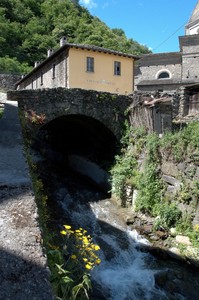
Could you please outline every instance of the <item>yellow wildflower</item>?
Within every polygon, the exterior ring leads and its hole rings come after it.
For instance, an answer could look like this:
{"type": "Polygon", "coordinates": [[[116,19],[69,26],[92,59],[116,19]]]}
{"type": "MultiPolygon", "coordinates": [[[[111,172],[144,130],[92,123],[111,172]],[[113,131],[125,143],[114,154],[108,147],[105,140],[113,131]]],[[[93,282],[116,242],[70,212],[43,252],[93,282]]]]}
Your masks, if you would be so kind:
{"type": "Polygon", "coordinates": [[[98,258],[96,261],[96,264],[100,264],[101,263],[101,259],[98,258]]]}
{"type": "Polygon", "coordinates": [[[89,270],[93,268],[92,267],[90,264],[86,264],[85,267],[85,268],[89,270]]]}
{"type": "Polygon", "coordinates": [[[59,232],[63,235],[66,235],[68,233],[64,230],[63,230],[59,232]]]}
{"type": "Polygon", "coordinates": [[[93,249],[96,251],[100,249],[101,248],[97,245],[93,245],[93,249]]]}
{"type": "Polygon", "coordinates": [[[69,225],[63,225],[66,230],[71,229],[71,226],[69,225]]]}
{"type": "Polygon", "coordinates": [[[88,239],[86,238],[88,237],[83,237],[83,241],[85,245],[88,245],[89,243],[88,239]]]}
{"type": "Polygon", "coordinates": [[[195,232],[196,231],[199,231],[199,225],[197,223],[194,227],[195,232]]]}
{"type": "Polygon", "coordinates": [[[73,259],[77,259],[77,256],[75,255],[71,255],[72,260],[73,259]]]}
{"type": "Polygon", "coordinates": [[[78,236],[82,236],[82,233],[80,232],[76,232],[77,237],[78,236]]]}
{"type": "Polygon", "coordinates": [[[83,259],[86,263],[88,260],[87,258],[83,258],[83,259]]]}
{"type": "Polygon", "coordinates": [[[93,268],[92,263],[91,264],[90,262],[86,264],[85,267],[86,269],[91,270],[93,268]]]}

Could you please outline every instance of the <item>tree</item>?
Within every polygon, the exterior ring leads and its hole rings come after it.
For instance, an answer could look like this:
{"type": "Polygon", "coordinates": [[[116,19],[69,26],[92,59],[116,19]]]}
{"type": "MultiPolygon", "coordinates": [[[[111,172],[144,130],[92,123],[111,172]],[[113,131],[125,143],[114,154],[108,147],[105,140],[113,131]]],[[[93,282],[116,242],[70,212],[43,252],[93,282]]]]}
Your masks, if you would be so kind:
{"type": "Polygon", "coordinates": [[[124,52],[135,54],[150,53],[149,49],[145,46],[141,45],[132,39],[127,39],[124,30],[117,28],[111,29],[98,18],[91,15],[88,10],[79,4],[79,0],[1,0],[0,7],[0,58],[6,57],[7,64],[2,64],[1,67],[9,65],[9,71],[13,65],[13,71],[16,70],[15,61],[22,65],[25,63],[31,66],[37,61],[43,60],[46,56],[47,48],[58,48],[60,39],[63,35],[67,36],[69,42],[74,43],[90,44],[124,52]],[[13,64],[7,59],[13,59],[13,64]]]}

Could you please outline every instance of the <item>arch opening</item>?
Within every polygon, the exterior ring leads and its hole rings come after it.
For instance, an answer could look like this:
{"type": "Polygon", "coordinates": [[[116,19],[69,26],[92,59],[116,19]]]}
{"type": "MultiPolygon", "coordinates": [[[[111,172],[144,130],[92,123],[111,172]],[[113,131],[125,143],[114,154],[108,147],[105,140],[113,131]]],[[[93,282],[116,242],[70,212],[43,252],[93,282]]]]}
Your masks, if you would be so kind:
{"type": "Polygon", "coordinates": [[[78,173],[90,178],[94,183],[98,184],[98,180],[100,185],[98,186],[110,191],[110,183],[108,183],[108,171],[110,167],[114,162],[114,158],[118,150],[118,142],[114,134],[102,123],[92,118],[81,115],[68,115],[66,116],[62,116],[55,119],[44,125],[39,131],[36,139],[34,143],[33,148],[39,151],[42,156],[51,163],[55,164],[55,165],[65,169],[75,168],[78,173]],[[100,182],[102,177],[107,179],[105,183],[100,182]]]}

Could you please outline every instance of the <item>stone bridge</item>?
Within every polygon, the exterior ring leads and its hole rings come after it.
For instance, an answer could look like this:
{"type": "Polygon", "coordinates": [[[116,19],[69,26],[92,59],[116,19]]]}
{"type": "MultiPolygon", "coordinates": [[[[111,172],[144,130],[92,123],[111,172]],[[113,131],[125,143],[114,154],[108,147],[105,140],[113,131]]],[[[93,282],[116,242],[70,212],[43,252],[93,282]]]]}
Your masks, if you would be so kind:
{"type": "Polygon", "coordinates": [[[57,88],[55,89],[27,90],[9,91],[7,94],[8,99],[18,101],[19,113],[23,130],[27,138],[33,139],[36,147],[41,149],[46,147],[45,145],[50,143],[52,149],[64,155],[75,154],[81,155],[99,163],[103,161],[107,161],[111,162],[117,151],[117,146],[122,134],[124,122],[126,118],[125,113],[133,99],[127,96],[94,91],[90,91],[81,89],[71,89],[57,88]]]}

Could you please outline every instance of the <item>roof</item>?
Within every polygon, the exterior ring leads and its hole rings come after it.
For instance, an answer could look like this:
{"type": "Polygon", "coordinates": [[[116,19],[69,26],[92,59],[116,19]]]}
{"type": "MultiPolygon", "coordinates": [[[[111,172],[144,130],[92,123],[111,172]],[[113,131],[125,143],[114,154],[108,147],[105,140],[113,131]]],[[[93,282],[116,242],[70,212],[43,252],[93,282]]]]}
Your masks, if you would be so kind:
{"type": "Polygon", "coordinates": [[[194,46],[198,46],[199,42],[199,34],[192,34],[194,35],[180,36],[179,38],[180,44],[180,48],[182,52],[182,48],[185,46],[189,46],[187,47],[194,46]]]}
{"type": "Polygon", "coordinates": [[[197,1],[197,3],[194,9],[188,24],[192,23],[198,20],[199,18],[199,1],[197,1]]]}
{"type": "Polygon", "coordinates": [[[108,49],[101,47],[100,47],[93,45],[79,44],[67,43],[54,52],[48,57],[38,65],[34,68],[26,75],[19,81],[16,84],[16,86],[23,82],[25,80],[33,74],[38,70],[42,68],[44,65],[50,61],[59,54],[63,51],[71,48],[84,49],[105,53],[117,55],[125,57],[132,58],[136,60],[140,59],[140,56],[135,55],[121,52],[119,51],[108,49]]]}
{"type": "Polygon", "coordinates": [[[138,63],[138,66],[146,66],[151,65],[149,66],[155,65],[159,65],[176,64],[181,64],[182,58],[182,54],[179,52],[170,52],[166,53],[149,54],[142,56],[138,63]]]}
{"type": "Polygon", "coordinates": [[[177,81],[173,79],[156,79],[154,80],[145,80],[141,81],[136,85],[141,86],[157,85],[171,85],[182,84],[182,81],[181,80],[177,81]]]}
{"type": "Polygon", "coordinates": [[[121,56],[126,57],[137,59],[140,59],[141,56],[139,56],[131,54],[125,53],[118,51],[105,48],[93,45],[81,44],[77,44],[67,43],[67,44],[62,47],[64,47],[65,46],[71,48],[77,48],[91,50],[95,51],[100,52],[106,53],[113,54],[121,56]]]}

